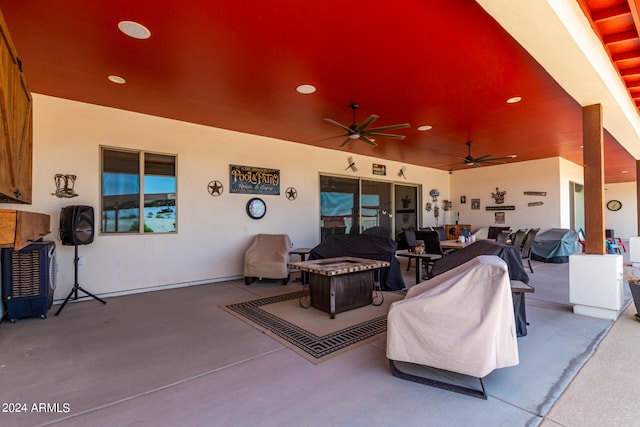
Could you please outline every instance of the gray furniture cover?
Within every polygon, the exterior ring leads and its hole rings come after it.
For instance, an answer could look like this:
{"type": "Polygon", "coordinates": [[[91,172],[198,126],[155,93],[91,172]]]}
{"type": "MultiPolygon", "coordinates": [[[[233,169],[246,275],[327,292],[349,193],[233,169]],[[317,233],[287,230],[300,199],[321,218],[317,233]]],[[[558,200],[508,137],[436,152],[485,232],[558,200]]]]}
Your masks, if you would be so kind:
{"type": "Polygon", "coordinates": [[[390,262],[390,267],[381,269],[380,272],[380,282],[382,290],[387,291],[400,290],[405,288],[405,284],[403,279],[399,261],[395,255],[397,248],[396,242],[391,239],[375,235],[348,235],[334,235],[328,238],[311,250],[308,260],[322,259],[345,256],[349,256],[386,261],[390,262]]]}
{"type": "MultiPolygon", "coordinates": [[[[461,250],[456,251],[435,262],[431,270],[429,277],[431,278],[450,270],[475,258],[482,255],[495,255],[504,260],[508,267],[508,271],[510,280],[516,280],[528,284],[529,277],[522,263],[521,252],[519,248],[506,244],[502,244],[491,240],[481,240],[461,250]]],[[[513,303],[517,336],[527,336],[527,329],[526,310],[524,297],[524,293],[513,293],[513,303]]]]}
{"type": "Polygon", "coordinates": [[[570,255],[574,253],[578,239],[578,235],[576,231],[570,229],[554,228],[537,235],[531,250],[531,258],[535,260],[550,263],[567,263],[570,255]]]}

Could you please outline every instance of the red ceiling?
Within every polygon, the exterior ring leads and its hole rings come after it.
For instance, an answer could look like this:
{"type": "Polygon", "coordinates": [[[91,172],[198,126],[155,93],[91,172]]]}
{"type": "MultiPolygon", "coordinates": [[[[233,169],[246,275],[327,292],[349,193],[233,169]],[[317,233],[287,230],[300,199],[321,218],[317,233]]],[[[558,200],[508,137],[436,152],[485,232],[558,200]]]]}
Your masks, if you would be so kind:
{"type": "MultiPolygon", "coordinates": [[[[241,0],[155,0],[151,2],[126,0],[45,2],[40,0],[0,0],[0,7],[16,45],[30,89],[34,92],[338,150],[343,138],[318,141],[341,132],[323,119],[328,117],[348,125],[352,119],[348,104],[359,103],[358,122],[375,113],[381,117],[373,126],[410,122],[411,128],[391,132],[407,136],[404,141],[378,139],[376,148],[354,140],[340,150],[448,170],[449,164],[466,155],[465,141],[472,140],[474,156],[490,153],[498,157],[517,153],[516,161],[558,156],[582,164],[582,109],[477,3],[467,0],[396,0],[393,4],[380,0],[359,1],[241,0]],[[116,28],[122,20],[134,20],[149,28],[153,36],[147,40],[130,39],[116,28]],[[319,88],[314,95],[300,95],[294,89],[305,82],[319,88]],[[106,80],[111,73],[125,78],[127,83],[119,86],[106,80]],[[522,96],[520,104],[506,104],[506,98],[522,96]],[[418,132],[417,126],[433,125],[432,131],[418,132]]],[[[606,132],[606,182],[634,181],[635,160],[606,132]]]]}

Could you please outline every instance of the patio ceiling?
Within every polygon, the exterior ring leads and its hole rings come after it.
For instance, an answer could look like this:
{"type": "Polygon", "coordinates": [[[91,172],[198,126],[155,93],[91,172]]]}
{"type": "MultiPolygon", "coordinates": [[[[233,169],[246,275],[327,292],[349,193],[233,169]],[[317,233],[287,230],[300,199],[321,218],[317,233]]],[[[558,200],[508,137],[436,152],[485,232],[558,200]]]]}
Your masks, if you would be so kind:
{"type": "MultiPolygon", "coordinates": [[[[304,2],[287,0],[265,1],[157,0],[153,2],[118,0],[92,2],[90,8],[85,0],[57,2],[0,0],[0,7],[16,45],[30,89],[38,93],[327,148],[445,170],[459,169],[463,165],[451,165],[467,155],[466,141],[473,141],[472,155],[517,156],[512,162],[559,156],[582,165],[582,106],[477,3],[466,0],[398,0],[391,5],[383,1],[340,1],[304,2]],[[380,117],[371,127],[410,123],[412,127],[387,132],[405,136],[404,141],[376,138],[377,148],[354,139],[341,148],[344,137],[325,139],[340,134],[342,130],[323,119],[329,118],[349,126],[352,121],[351,103],[358,103],[357,119],[359,123],[374,113],[380,117]],[[149,29],[152,37],[143,40],[127,37],[117,27],[124,20],[139,22],[149,29]],[[310,84],[318,89],[308,96],[296,92],[297,85],[310,84]],[[114,84],[106,78],[112,74],[124,78],[126,84],[114,84]],[[523,100],[513,104],[505,102],[516,95],[523,100]],[[422,125],[433,126],[429,131],[418,131],[422,125]]],[[[640,69],[640,44],[637,38],[637,9],[630,0],[620,25],[616,27],[606,11],[614,1],[579,0],[603,41],[632,98],[640,100],[640,74],[627,74],[640,69]]],[[[635,181],[635,160],[607,128],[605,135],[606,182],[635,181]]],[[[640,139],[623,143],[640,145],[640,139]]],[[[612,5],[620,11],[625,5],[612,5]]]]}

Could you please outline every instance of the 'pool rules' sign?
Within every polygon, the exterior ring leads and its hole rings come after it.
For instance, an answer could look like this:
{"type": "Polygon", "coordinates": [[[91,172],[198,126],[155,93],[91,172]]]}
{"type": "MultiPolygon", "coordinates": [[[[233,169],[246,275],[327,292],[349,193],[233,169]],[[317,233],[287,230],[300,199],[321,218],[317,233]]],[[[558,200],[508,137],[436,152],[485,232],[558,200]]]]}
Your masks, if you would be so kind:
{"type": "Polygon", "coordinates": [[[263,168],[248,166],[236,165],[230,164],[230,193],[257,194],[276,195],[280,195],[280,169],[275,169],[263,168]]]}

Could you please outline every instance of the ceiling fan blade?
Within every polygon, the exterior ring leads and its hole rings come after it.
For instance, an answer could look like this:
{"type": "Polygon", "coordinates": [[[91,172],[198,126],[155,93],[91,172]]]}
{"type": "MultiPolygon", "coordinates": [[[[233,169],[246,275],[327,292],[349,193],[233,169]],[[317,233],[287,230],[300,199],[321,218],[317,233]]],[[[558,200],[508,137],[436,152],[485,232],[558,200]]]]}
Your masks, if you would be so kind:
{"type": "Polygon", "coordinates": [[[340,146],[341,147],[345,146],[351,139],[352,138],[347,137],[349,138],[346,138],[340,146]]]}
{"type": "Polygon", "coordinates": [[[383,138],[399,140],[404,140],[406,137],[403,135],[389,134],[385,133],[371,132],[367,131],[363,133],[367,136],[370,136],[383,138]]]}
{"type": "Polygon", "coordinates": [[[487,159],[493,155],[491,154],[485,154],[487,155],[480,156],[476,158],[474,158],[474,162],[482,161],[486,159],[487,159]]]}
{"type": "Polygon", "coordinates": [[[346,134],[339,134],[341,135],[337,135],[329,137],[316,140],[311,141],[313,142],[319,142],[324,141],[341,137],[344,137],[348,135],[346,134]]]}
{"type": "Polygon", "coordinates": [[[407,123],[403,123],[405,124],[400,124],[385,126],[368,129],[368,131],[372,132],[383,131],[400,129],[409,128],[411,124],[407,123]]]}
{"type": "Polygon", "coordinates": [[[500,161],[482,161],[481,164],[484,165],[496,165],[503,164],[506,162],[500,161]]]}
{"type": "Polygon", "coordinates": [[[347,126],[344,125],[336,121],[329,118],[325,118],[324,120],[347,131],[349,134],[353,133],[353,130],[347,126]]]}
{"type": "Polygon", "coordinates": [[[380,117],[376,115],[372,115],[356,127],[356,132],[361,132],[368,127],[372,123],[380,117]]]}
{"type": "Polygon", "coordinates": [[[508,156],[500,157],[490,158],[486,159],[486,161],[490,161],[503,160],[512,159],[516,157],[515,155],[512,155],[508,156]]]}
{"type": "Polygon", "coordinates": [[[359,139],[368,144],[374,147],[378,146],[377,145],[375,142],[363,135],[361,135],[359,139]]]}

